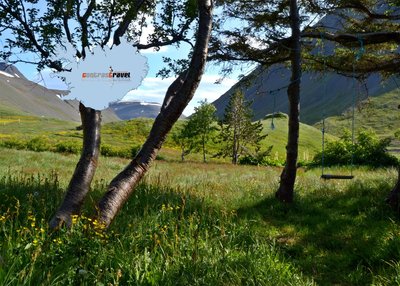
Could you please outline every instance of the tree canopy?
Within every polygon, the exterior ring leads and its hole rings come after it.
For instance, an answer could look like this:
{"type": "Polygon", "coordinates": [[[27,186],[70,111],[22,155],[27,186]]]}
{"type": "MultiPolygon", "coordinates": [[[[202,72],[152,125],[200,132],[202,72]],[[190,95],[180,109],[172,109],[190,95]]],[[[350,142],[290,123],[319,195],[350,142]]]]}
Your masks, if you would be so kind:
{"type": "Polygon", "coordinates": [[[242,153],[249,154],[248,148],[254,147],[257,151],[259,148],[260,141],[266,137],[263,133],[262,135],[263,127],[260,121],[252,122],[252,111],[250,107],[251,102],[247,102],[242,91],[236,90],[231,96],[225,110],[223,121],[220,121],[220,138],[221,148],[217,156],[227,157],[227,156],[231,157],[233,164],[237,164],[242,153]]]}

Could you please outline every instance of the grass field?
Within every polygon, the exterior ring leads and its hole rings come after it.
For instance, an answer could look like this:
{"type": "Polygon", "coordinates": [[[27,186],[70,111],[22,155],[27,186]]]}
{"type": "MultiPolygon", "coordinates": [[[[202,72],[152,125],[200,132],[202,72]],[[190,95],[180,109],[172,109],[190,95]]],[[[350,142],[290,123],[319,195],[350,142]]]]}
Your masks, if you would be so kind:
{"type": "MultiPolygon", "coordinates": [[[[11,140],[21,140],[26,141],[38,138],[50,146],[54,146],[60,143],[71,142],[75,145],[80,146],[82,141],[82,131],[76,130],[78,123],[45,118],[26,116],[0,116],[0,141],[11,140]]],[[[150,119],[141,118],[127,121],[122,121],[104,124],[102,128],[102,144],[110,146],[114,148],[128,148],[140,146],[146,139],[152,124],[154,120],[150,119]]],[[[275,118],[274,123],[276,127],[273,131],[271,128],[271,119],[263,120],[264,132],[269,135],[262,142],[262,150],[267,149],[271,145],[273,145],[271,156],[275,160],[284,161],[285,155],[285,148],[287,137],[287,118],[275,118]]],[[[300,128],[299,157],[299,161],[308,161],[312,159],[313,155],[321,149],[321,132],[315,128],[301,123],[300,128]]],[[[180,148],[173,141],[169,135],[159,155],[170,161],[178,161],[180,158],[180,148]]],[[[218,152],[218,148],[217,144],[211,143],[208,149],[208,159],[213,162],[228,162],[230,159],[223,160],[211,157],[218,152]]],[[[188,161],[202,161],[202,156],[198,153],[192,153],[187,156],[188,161]]],[[[179,121],[171,132],[172,135],[183,122],[179,121]]],[[[330,139],[335,138],[332,136],[326,136],[330,139]]]]}
{"type": "MultiPolygon", "coordinates": [[[[281,168],[157,161],[121,212],[109,231],[103,232],[90,218],[96,201],[105,190],[106,183],[128,162],[124,159],[102,157],[82,218],[76,218],[72,230],[49,234],[46,223],[60,201],[79,156],[5,149],[0,149],[0,253],[0,285],[397,285],[400,281],[400,230],[398,217],[384,204],[384,198],[395,182],[396,172],[391,169],[372,169],[361,168],[354,171],[355,179],[350,181],[320,181],[319,170],[300,169],[296,189],[296,202],[290,207],[282,205],[273,198],[281,168]]],[[[329,172],[350,172],[345,169],[334,169],[329,172]]]]}
{"type": "MultiPolygon", "coordinates": [[[[396,89],[378,97],[371,97],[366,100],[359,102],[355,110],[355,130],[369,129],[374,130],[376,134],[382,137],[394,137],[394,133],[400,129],[400,112],[398,108],[400,101],[400,90],[396,89]]],[[[352,110],[348,110],[341,116],[337,116],[326,118],[326,131],[337,136],[341,135],[344,128],[351,130],[352,118],[352,110]]],[[[315,125],[320,129],[320,123],[315,125]]]]}

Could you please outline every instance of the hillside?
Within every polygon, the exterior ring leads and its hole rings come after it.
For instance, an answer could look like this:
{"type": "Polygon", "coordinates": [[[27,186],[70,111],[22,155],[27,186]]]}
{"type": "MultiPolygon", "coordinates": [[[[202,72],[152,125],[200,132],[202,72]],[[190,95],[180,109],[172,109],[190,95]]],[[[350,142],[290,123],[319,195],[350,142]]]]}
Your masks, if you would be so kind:
{"type": "MultiPolygon", "coordinates": [[[[63,100],[62,96],[69,92],[65,91],[49,89],[37,83],[28,80],[15,66],[6,64],[0,62],[0,116],[10,116],[14,115],[37,116],[77,122],[80,122],[79,107],[79,102],[76,100],[63,100]]],[[[122,119],[129,119],[133,117],[149,117],[153,118],[159,113],[159,107],[155,112],[153,107],[142,104],[139,112],[133,107],[124,108],[124,112],[120,118],[116,113],[117,110],[112,107],[102,110],[102,118],[103,122],[107,122],[118,121],[122,119]],[[150,108],[152,113],[145,112],[150,108]]]]}
{"type": "Polygon", "coordinates": [[[75,108],[62,100],[60,92],[48,89],[38,84],[21,77],[14,73],[12,74],[1,70],[0,77],[0,115],[4,115],[21,114],[54,118],[65,120],[76,121],[80,121],[79,112],[75,108]]]}
{"type": "MultiPolygon", "coordinates": [[[[382,83],[379,73],[372,74],[365,80],[365,84],[356,83],[352,78],[346,77],[332,72],[318,73],[307,71],[303,71],[301,81],[301,97],[300,101],[301,111],[301,121],[308,124],[314,124],[321,120],[323,110],[327,116],[332,116],[339,115],[352,105],[352,96],[355,92],[360,99],[365,99],[368,97],[377,97],[396,88],[396,85],[392,79],[382,83]]],[[[245,77],[213,103],[216,107],[218,116],[222,117],[230,96],[236,89],[241,89],[244,93],[247,100],[252,102],[252,106],[254,113],[254,119],[262,119],[267,114],[275,112],[281,112],[288,113],[287,87],[290,81],[290,69],[287,65],[281,64],[276,64],[267,68],[263,68],[259,67],[245,77]]],[[[333,31],[343,26],[343,21],[333,15],[328,15],[319,21],[318,26],[323,26],[333,31]]],[[[329,53],[333,50],[334,46],[329,42],[325,44],[324,52],[329,53]]],[[[312,52],[317,54],[322,52],[319,48],[315,48],[312,52]]],[[[385,11],[385,5],[378,8],[379,11],[385,11]]]]}
{"type": "MultiPolygon", "coordinates": [[[[34,138],[41,138],[45,145],[54,146],[58,143],[65,143],[72,142],[74,146],[81,146],[82,131],[76,129],[79,123],[65,121],[47,118],[43,118],[28,116],[0,116],[0,141],[11,140],[19,140],[28,141],[34,138]]],[[[102,144],[119,149],[127,149],[141,145],[146,140],[154,119],[142,118],[139,118],[131,120],[107,123],[102,126],[102,144]]],[[[269,135],[262,141],[262,150],[264,150],[273,144],[272,155],[272,159],[284,160],[285,156],[285,148],[287,137],[287,118],[274,118],[275,129],[271,130],[271,119],[263,120],[264,132],[269,135]]],[[[320,142],[321,134],[319,130],[311,126],[305,124],[301,124],[300,129],[300,145],[299,160],[304,161],[311,160],[313,155],[320,150],[320,142]]],[[[179,120],[169,136],[168,136],[161,153],[164,158],[171,160],[179,160],[180,156],[180,148],[172,141],[171,136],[183,122],[179,120]]],[[[201,154],[191,154],[186,157],[189,160],[201,161],[201,154]]],[[[212,144],[209,149],[210,157],[218,151],[218,145],[212,144]]],[[[221,159],[212,159],[212,161],[221,161],[221,159]]]]}
{"type": "MultiPolygon", "coordinates": [[[[322,116],[322,110],[324,110],[327,116],[331,116],[338,115],[351,106],[352,102],[352,96],[355,91],[354,84],[354,80],[334,73],[329,73],[322,75],[316,73],[304,72],[301,81],[301,121],[308,124],[313,124],[321,120],[322,116]]],[[[285,87],[289,84],[290,72],[287,68],[274,66],[267,70],[260,73],[260,69],[255,71],[229,90],[213,103],[216,107],[218,116],[222,116],[224,112],[225,107],[229,100],[230,95],[237,89],[244,89],[245,97],[247,101],[252,101],[252,108],[254,112],[254,119],[261,119],[267,114],[272,113],[275,99],[275,112],[288,112],[287,90],[285,87]]],[[[391,81],[381,85],[380,75],[372,75],[365,81],[366,85],[357,87],[358,92],[357,96],[363,98],[379,96],[395,88],[395,83],[391,81]]]]}
{"type": "MultiPolygon", "coordinates": [[[[360,102],[355,110],[355,130],[370,129],[376,132],[380,137],[393,137],[396,131],[400,130],[400,111],[398,107],[400,103],[400,89],[396,89],[386,93],[378,97],[372,97],[360,102]]],[[[326,118],[326,128],[328,133],[340,136],[344,128],[351,129],[352,113],[352,109],[350,108],[338,116],[334,116],[326,118]]],[[[320,128],[322,122],[319,122],[314,126],[320,128]]]]}

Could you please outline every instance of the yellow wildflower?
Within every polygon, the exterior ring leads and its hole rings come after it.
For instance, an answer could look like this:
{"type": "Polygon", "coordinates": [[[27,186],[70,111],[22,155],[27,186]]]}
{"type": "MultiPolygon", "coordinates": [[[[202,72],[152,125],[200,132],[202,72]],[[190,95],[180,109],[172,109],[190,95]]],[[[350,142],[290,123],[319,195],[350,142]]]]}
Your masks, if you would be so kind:
{"type": "Polygon", "coordinates": [[[73,215],[71,216],[72,224],[76,224],[78,219],[78,215],[73,215]]]}

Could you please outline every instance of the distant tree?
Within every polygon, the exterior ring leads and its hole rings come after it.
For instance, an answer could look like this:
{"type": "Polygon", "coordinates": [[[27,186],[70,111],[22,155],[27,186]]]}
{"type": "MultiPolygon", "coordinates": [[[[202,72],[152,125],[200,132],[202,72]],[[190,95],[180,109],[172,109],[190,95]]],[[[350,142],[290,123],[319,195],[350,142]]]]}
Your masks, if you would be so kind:
{"type": "Polygon", "coordinates": [[[250,108],[251,103],[245,101],[243,92],[237,89],[231,96],[228,104],[225,109],[224,117],[222,121],[220,121],[220,141],[222,146],[220,150],[216,155],[224,157],[231,156],[233,164],[237,164],[240,156],[244,151],[247,152],[247,147],[253,146],[253,147],[258,148],[262,139],[267,136],[262,134],[263,127],[260,121],[252,123],[252,117],[253,115],[251,107],[250,108]]]}
{"type": "Polygon", "coordinates": [[[179,145],[181,149],[181,159],[182,163],[185,159],[185,156],[189,154],[193,149],[193,138],[191,132],[191,131],[188,125],[188,121],[184,121],[186,122],[179,129],[179,130],[172,135],[172,138],[175,144],[179,145]]]}
{"type": "Polygon", "coordinates": [[[216,110],[215,106],[205,100],[200,102],[200,106],[195,107],[195,111],[190,117],[188,123],[188,127],[193,140],[194,146],[193,146],[196,150],[200,149],[203,155],[203,162],[206,162],[207,146],[211,140],[215,131],[217,130],[216,123],[217,119],[215,114],[216,110]]]}
{"type": "Polygon", "coordinates": [[[181,158],[183,162],[186,156],[192,151],[201,151],[203,155],[203,162],[206,162],[207,146],[214,136],[217,129],[216,124],[217,119],[215,115],[216,108],[212,104],[207,102],[207,100],[203,100],[205,101],[200,101],[200,106],[195,107],[195,111],[184,124],[177,133],[173,134],[173,141],[181,147],[181,158]]]}

